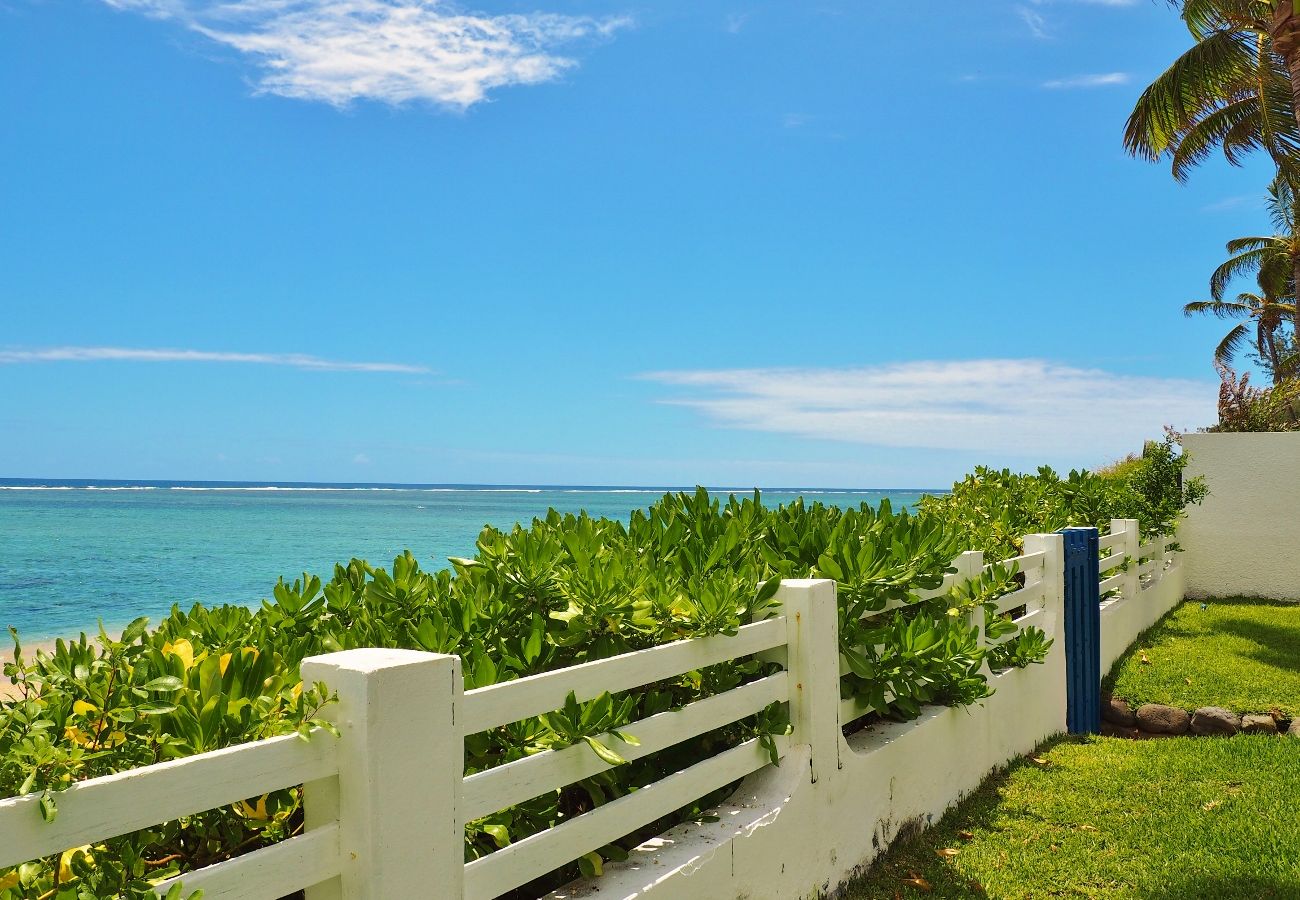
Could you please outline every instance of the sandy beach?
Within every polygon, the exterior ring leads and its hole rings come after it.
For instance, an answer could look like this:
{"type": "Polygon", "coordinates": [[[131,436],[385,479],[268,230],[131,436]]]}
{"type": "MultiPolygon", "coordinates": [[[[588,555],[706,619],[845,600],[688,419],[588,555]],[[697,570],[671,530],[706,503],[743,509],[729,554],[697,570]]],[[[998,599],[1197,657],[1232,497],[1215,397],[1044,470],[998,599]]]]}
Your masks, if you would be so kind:
{"type": "MultiPolygon", "coordinates": [[[[55,638],[22,642],[22,648],[24,659],[30,661],[38,650],[54,651],[55,638]]],[[[17,695],[17,687],[10,682],[8,677],[0,675],[0,700],[17,695]]],[[[0,667],[13,660],[13,644],[7,640],[5,644],[0,650],[0,667]]]]}

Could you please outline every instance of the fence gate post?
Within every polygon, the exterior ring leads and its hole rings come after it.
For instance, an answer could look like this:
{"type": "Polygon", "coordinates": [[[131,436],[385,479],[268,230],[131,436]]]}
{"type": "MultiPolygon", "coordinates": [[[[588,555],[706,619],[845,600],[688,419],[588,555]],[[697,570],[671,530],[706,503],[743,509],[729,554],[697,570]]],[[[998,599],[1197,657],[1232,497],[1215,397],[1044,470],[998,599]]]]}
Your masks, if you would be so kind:
{"type": "MultiPolygon", "coordinates": [[[[337,818],[341,876],[307,890],[308,900],[379,900],[383,898],[461,898],[463,873],[463,838],[457,810],[464,764],[463,739],[456,718],[463,687],[459,657],[398,649],[357,649],[306,658],[300,670],[305,684],[323,681],[339,698],[322,711],[340,729],[338,777],[304,785],[304,803],[308,830],[337,818]]],[[[313,736],[312,740],[335,740],[324,734],[313,736]]]]}
{"type": "Polygon", "coordinates": [[[1098,733],[1100,729],[1100,611],[1099,588],[1099,537],[1097,528],[1067,528],[1061,530],[1064,546],[1064,594],[1065,616],[1064,629],[1066,660],[1067,699],[1066,718],[1068,732],[1074,734],[1098,733]]]}
{"type": "Polygon", "coordinates": [[[839,712],[840,694],[838,612],[834,580],[822,579],[783,579],[776,596],[786,617],[790,714],[793,743],[809,745],[811,752],[811,780],[815,783],[840,767],[839,752],[840,737],[839,712]]]}

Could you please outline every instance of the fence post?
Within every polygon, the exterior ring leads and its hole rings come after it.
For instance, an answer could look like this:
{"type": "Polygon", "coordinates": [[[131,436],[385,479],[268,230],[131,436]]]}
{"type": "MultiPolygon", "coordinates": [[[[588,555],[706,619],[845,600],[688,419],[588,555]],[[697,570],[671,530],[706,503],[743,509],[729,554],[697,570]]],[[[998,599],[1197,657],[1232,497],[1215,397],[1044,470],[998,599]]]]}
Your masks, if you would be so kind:
{"type": "Polygon", "coordinates": [[[1065,639],[1067,690],[1066,718],[1068,731],[1073,734],[1099,733],[1100,729],[1100,623],[1098,530],[1094,528],[1066,528],[1061,531],[1064,547],[1064,569],[1065,639]]]}
{"type": "Polygon", "coordinates": [[[840,690],[838,620],[838,611],[834,581],[826,579],[783,579],[776,596],[786,616],[790,715],[793,742],[810,746],[811,780],[815,782],[840,767],[839,748],[841,735],[839,721],[840,690]]]}
{"type": "MultiPolygon", "coordinates": [[[[456,718],[463,688],[459,657],[396,649],[357,649],[306,658],[300,667],[304,683],[325,682],[339,697],[322,712],[339,727],[339,777],[304,785],[306,828],[338,821],[341,876],[306,891],[307,900],[359,900],[373,898],[461,897],[463,877],[463,838],[457,812],[463,769],[463,740],[456,718]]],[[[314,740],[334,740],[325,734],[314,740]]]]}
{"type": "Polygon", "coordinates": [[[1123,572],[1122,595],[1127,599],[1136,598],[1140,593],[1140,580],[1138,572],[1140,563],[1140,533],[1138,519],[1111,519],[1111,534],[1123,533],[1124,538],[1120,545],[1124,551],[1127,567],[1123,572]]]}
{"type": "Polygon", "coordinates": [[[1026,555],[1043,552],[1045,556],[1042,574],[1035,574],[1032,579],[1026,574],[1026,587],[1043,584],[1044,596],[1041,608],[1050,612],[1060,613],[1064,602],[1064,536],[1060,533],[1049,534],[1031,534],[1023,536],[1023,551],[1026,555]]]}
{"type": "MultiPolygon", "coordinates": [[[[955,567],[957,579],[973,581],[981,577],[984,567],[984,555],[982,551],[965,551],[957,558],[955,567]]],[[[977,643],[980,648],[985,648],[987,644],[986,625],[986,611],[982,605],[978,605],[971,610],[968,616],[968,624],[977,629],[977,643]]]]}

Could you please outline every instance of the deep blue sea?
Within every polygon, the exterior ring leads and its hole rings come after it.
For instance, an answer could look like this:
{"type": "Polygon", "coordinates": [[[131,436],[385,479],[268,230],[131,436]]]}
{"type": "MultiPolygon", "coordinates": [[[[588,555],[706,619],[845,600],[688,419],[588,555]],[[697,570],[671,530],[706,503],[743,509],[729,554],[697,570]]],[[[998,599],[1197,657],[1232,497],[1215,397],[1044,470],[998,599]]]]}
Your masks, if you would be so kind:
{"type": "MultiPolygon", "coordinates": [[[[357,557],[385,565],[408,547],[427,567],[444,567],[448,556],[472,556],[477,535],[485,524],[506,528],[544,514],[548,508],[626,519],[633,508],[649,505],[668,488],[169,482],[157,481],[85,481],[0,479],[0,627],[15,626],[26,640],[71,635],[103,623],[112,630],[143,614],[156,622],[175,602],[186,608],[194,602],[258,605],[282,574],[289,580],[307,571],[328,578],[335,562],[357,557]]],[[[765,503],[778,503],[800,496],[845,506],[889,498],[896,508],[914,503],[923,490],[784,490],[763,491],[765,503]]]]}

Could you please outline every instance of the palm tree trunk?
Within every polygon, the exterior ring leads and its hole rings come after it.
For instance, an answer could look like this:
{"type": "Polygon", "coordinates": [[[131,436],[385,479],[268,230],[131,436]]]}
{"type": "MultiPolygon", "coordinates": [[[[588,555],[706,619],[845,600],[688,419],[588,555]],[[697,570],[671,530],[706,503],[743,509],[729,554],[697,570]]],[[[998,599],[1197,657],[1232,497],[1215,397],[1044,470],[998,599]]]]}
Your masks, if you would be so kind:
{"type": "MultiPolygon", "coordinates": [[[[1291,87],[1293,113],[1300,125],[1300,17],[1297,13],[1295,0],[1275,0],[1273,17],[1270,29],[1274,51],[1282,58],[1287,70],[1291,87]]],[[[1300,254],[1293,258],[1292,279],[1292,296],[1300,294],[1300,254]]],[[[1293,173],[1285,172],[1284,176],[1290,181],[1294,196],[1300,196],[1300,187],[1293,173]]],[[[1300,296],[1297,303],[1293,321],[1296,335],[1300,335],[1300,296]]]]}

